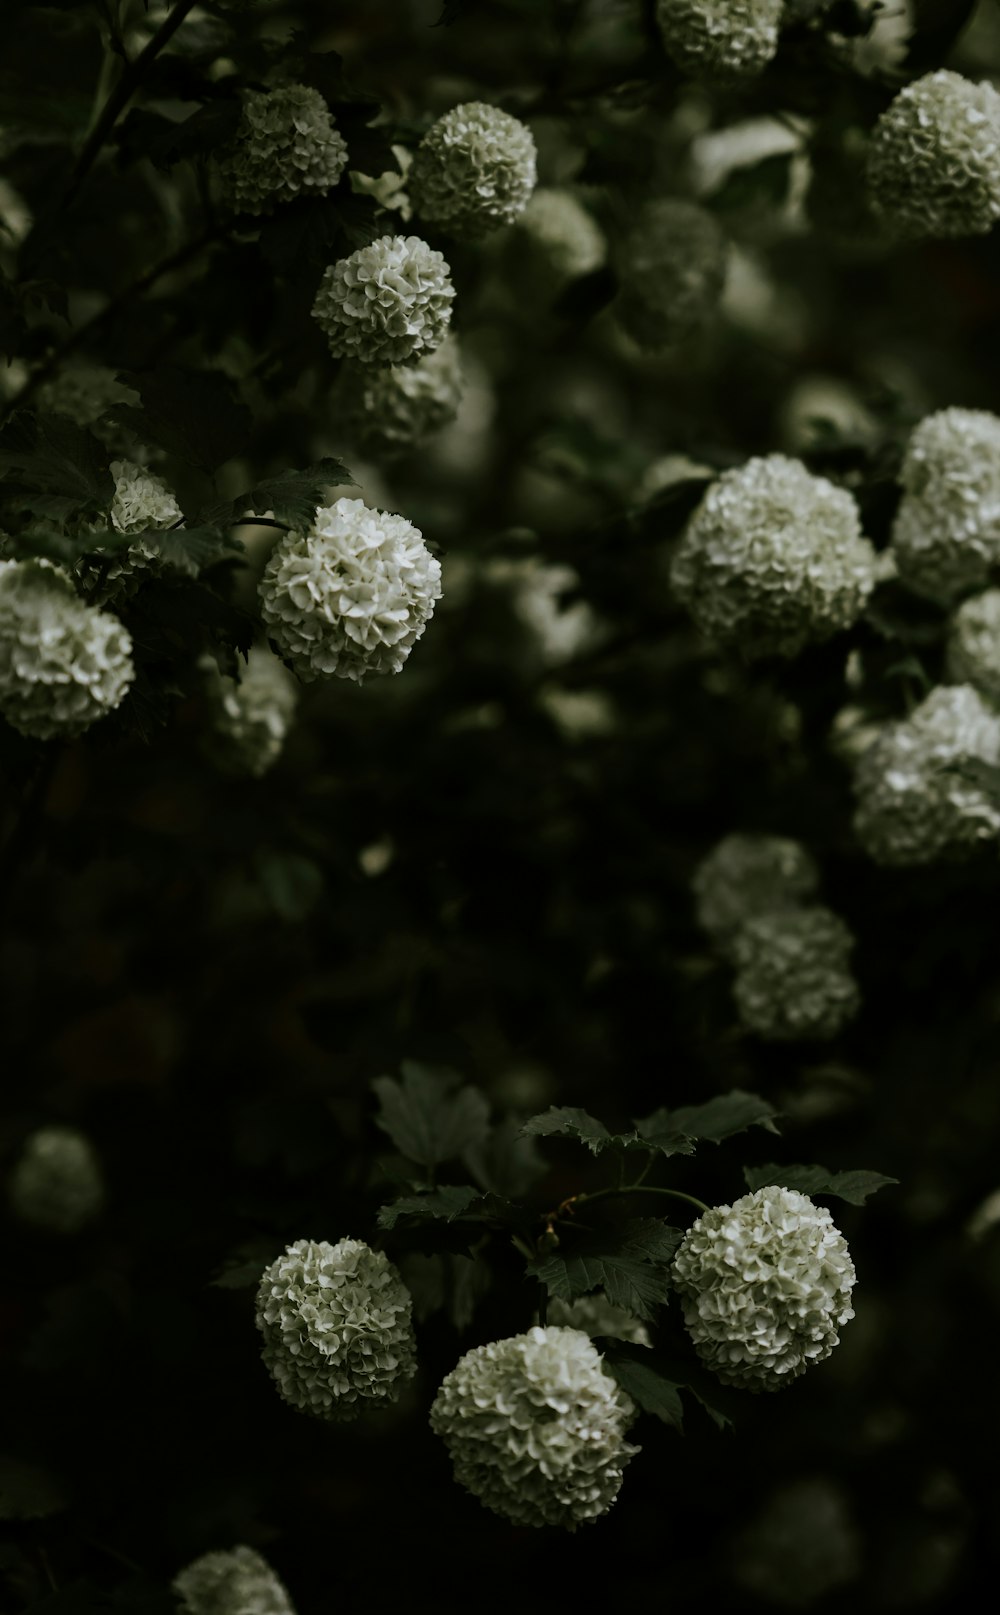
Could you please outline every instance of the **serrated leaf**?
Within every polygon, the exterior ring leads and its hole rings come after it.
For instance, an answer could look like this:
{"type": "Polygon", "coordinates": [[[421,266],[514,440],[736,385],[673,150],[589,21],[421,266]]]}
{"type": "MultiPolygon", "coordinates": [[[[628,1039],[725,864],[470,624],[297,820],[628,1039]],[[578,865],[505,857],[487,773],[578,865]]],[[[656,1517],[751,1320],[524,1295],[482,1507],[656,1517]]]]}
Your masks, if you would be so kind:
{"type": "Polygon", "coordinates": [[[683,1235],[680,1229],[671,1228],[655,1219],[641,1219],[624,1227],[594,1236],[570,1254],[555,1251],[542,1260],[528,1265],[528,1271],[545,1284],[550,1294],[566,1301],[602,1288],[609,1301],[638,1317],[649,1319],[655,1316],[655,1307],[666,1300],[668,1285],[666,1266],[683,1235]]]}
{"type": "Polygon", "coordinates": [[[252,422],[249,410],[235,394],[231,381],[219,371],[160,366],[156,370],[121,372],[120,381],[140,394],[141,407],[117,406],[109,413],[143,438],[208,473],[246,450],[252,422]]]}
{"type": "Polygon", "coordinates": [[[516,1198],[525,1194],[548,1170],[533,1138],[524,1135],[516,1118],[505,1118],[491,1128],[486,1138],[463,1153],[463,1160],[481,1187],[498,1195],[516,1198]]]}
{"type": "Polygon", "coordinates": [[[640,1136],[665,1154],[689,1153],[677,1140],[718,1142],[755,1126],[761,1126],[772,1132],[778,1132],[774,1119],[778,1113],[768,1102],[757,1095],[734,1089],[699,1106],[683,1107],[673,1111],[663,1108],[635,1124],[640,1136]]]}
{"type": "Polygon", "coordinates": [[[293,527],[308,525],[314,519],[316,508],[327,498],[326,488],[354,484],[349,469],[339,460],[329,456],[302,470],[286,470],[274,477],[265,479],[234,500],[212,506],[201,513],[201,519],[211,523],[234,522],[248,510],[260,515],[269,510],[274,512],[275,519],[286,522],[293,527]]]}
{"type": "Polygon", "coordinates": [[[863,1205],[869,1196],[884,1187],[897,1184],[899,1180],[876,1172],[852,1169],[834,1174],[819,1164],[782,1166],[772,1163],[757,1167],[745,1167],[742,1173],[750,1191],[773,1185],[798,1191],[808,1195],[830,1195],[844,1200],[853,1205],[863,1205]]]}
{"type": "Polygon", "coordinates": [[[401,1218],[417,1221],[452,1220],[461,1215],[482,1198],[480,1189],[470,1185],[457,1186],[447,1185],[426,1193],[404,1196],[380,1208],[377,1217],[378,1226],[385,1229],[393,1229],[401,1218]]]}
{"type": "Polygon", "coordinates": [[[214,100],[202,106],[183,119],[175,120],[144,109],[133,109],[120,125],[117,135],[120,150],[125,164],[147,157],[158,169],[166,170],[180,161],[205,155],[228,143],[235,133],[241,114],[240,102],[233,97],[214,100]]]}
{"type": "Polygon", "coordinates": [[[168,563],[186,572],[197,572],[246,549],[241,541],[231,536],[227,528],[216,524],[200,526],[155,530],[129,535],[130,542],[140,541],[160,555],[168,563]]]}
{"type": "Polygon", "coordinates": [[[256,1287],[265,1269],[280,1253],[280,1246],[272,1239],[258,1238],[245,1241],[233,1249],[220,1265],[209,1284],[213,1287],[235,1290],[256,1287]]]}
{"type": "Polygon", "coordinates": [[[546,1112],[531,1118],[523,1124],[520,1130],[523,1136],[567,1136],[584,1144],[596,1155],[606,1148],[626,1146],[635,1141],[635,1135],[612,1135],[602,1122],[577,1107],[552,1107],[546,1112]]]}
{"type": "Polygon", "coordinates": [[[608,1341],[601,1347],[604,1364],[620,1386],[642,1411],[651,1414],[679,1431],[683,1430],[683,1408],[680,1395],[681,1386],[658,1366],[657,1357],[647,1348],[634,1346],[620,1342],[608,1341]]]}
{"type": "Polygon", "coordinates": [[[19,507],[61,519],[92,505],[107,509],[114,495],[114,481],[108,468],[108,450],[88,431],[62,415],[16,413],[0,431],[0,472],[14,473],[19,507]]]}
{"type": "Polygon", "coordinates": [[[429,1168],[456,1158],[486,1137],[489,1125],[489,1105],[482,1093],[470,1086],[459,1087],[460,1079],[454,1072],[428,1068],[413,1062],[403,1062],[401,1081],[388,1077],[376,1078],[372,1086],[381,1106],[376,1122],[408,1159],[429,1168]]]}

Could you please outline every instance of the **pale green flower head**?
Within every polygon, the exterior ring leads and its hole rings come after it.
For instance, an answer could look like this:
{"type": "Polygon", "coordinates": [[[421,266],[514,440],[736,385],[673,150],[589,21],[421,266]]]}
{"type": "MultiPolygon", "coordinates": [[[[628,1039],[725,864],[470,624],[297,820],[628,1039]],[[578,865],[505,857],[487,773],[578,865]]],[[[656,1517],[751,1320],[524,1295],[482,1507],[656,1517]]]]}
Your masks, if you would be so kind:
{"type": "Polygon", "coordinates": [[[520,120],[484,102],[470,102],[454,108],[434,123],[417,147],[408,177],[408,189],[417,215],[459,239],[477,240],[503,225],[512,223],[524,210],[536,185],[536,146],[530,130],[520,120]]]}
{"type": "Polygon", "coordinates": [[[734,937],[732,952],[737,971],[732,989],[743,1027],[768,1041],[828,1040],[836,1036],[857,1014],[861,997],[848,963],[855,940],[846,924],[827,908],[817,905],[800,908],[777,909],[748,919],[734,937]]]}
{"type": "Polygon", "coordinates": [[[368,366],[413,364],[443,344],[450,323],[454,294],[449,267],[442,254],[417,237],[385,235],[326,268],[311,312],[327,337],[332,356],[354,359],[368,366]]]}
{"type": "Polygon", "coordinates": [[[939,70],[921,78],[902,89],[876,123],[869,150],[868,177],[873,204],[887,225],[897,234],[910,237],[954,238],[988,233],[1000,215],[1000,95],[989,82],[976,83],[951,70],[939,70]]]}

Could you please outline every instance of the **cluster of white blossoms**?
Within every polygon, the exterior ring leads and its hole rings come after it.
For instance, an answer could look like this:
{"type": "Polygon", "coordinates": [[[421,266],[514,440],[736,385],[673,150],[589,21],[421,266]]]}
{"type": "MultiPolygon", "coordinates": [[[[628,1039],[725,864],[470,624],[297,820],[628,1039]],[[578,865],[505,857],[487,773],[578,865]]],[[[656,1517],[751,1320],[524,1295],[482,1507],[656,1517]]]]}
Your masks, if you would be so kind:
{"type": "Polygon", "coordinates": [[[821,904],[800,908],[776,909],[747,920],[734,938],[732,949],[736,970],[733,991],[742,1026],[768,1041],[827,1040],[836,1036],[857,1013],[861,996],[848,964],[855,939],[845,922],[821,904]]]}
{"type": "MultiPolygon", "coordinates": [[[[164,480],[144,466],[127,459],[111,461],[110,470],[115,482],[115,491],[109,513],[110,524],[117,533],[142,535],[175,527],[183,520],[183,514],[172,492],[164,480]]],[[[199,569],[194,561],[170,559],[169,563],[143,535],[129,545],[104,551],[99,542],[94,553],[99,559],[98,569],[91,563],[81,571],[81,586],[90,598],[102,603],[120,603],[134,593],[147,575],[155,576],[172,569],[194,577],[199,569]]]]}
{"type": "Polygon", "coordinates": [[[212,731],[211,752],[214,761],[225,770],[258,778],[273,766],[280,754],[293,720],[298,700],[298,686],[290,673],[265,645],[253,645],[238,680],[221,673],[214,658],[208,655],[203,661],[206,695],[212,731]]]}
{"type": "Polygon", "coordinates": [[[853,824],[866,852],[879,864],[904,866],[924,864],[967,853],[1000,835],[1000,805],[962,765],[1000,765],[1000,717],[969,684],[935,688],[906,719],[885,724],[856,761],[853,778],[857,807],[853,824]]]}
{"type": "Polygon", "coordinates": [[[581,1331],[589,1337],[605,1337],[647,1347],[651,1346],[650,1336],[643,1322],[622,1308],[611,1303],[603,1292],[599,1291],[567,1302],[554,1298],[548,1302],[548,1325],[581,1331]]]}
{"type": "Polygon", "coordinates": [[[877,212],[896,233],[911,237],[951,238],[987,233],[1000,216],[1000,96],[990,83],[974,83],[954,71],[940,69],[905,86],[878,120],[871,138],[868,166],[869,189],[877,212]]]}
{"type": "Polygon", "coordinates": [[[678,66],[696,76],[717,79],[736,79],[759,74],[773,58],[777,50],[784,0],[657,0],[656,16],[666,49],[678,66]]]}
{"type": "Polygon", "coordinates": [[[219,154],[214,164],[224,201],[237,213],[257,215],[272,211],[275,205],[302,195],[324,196],[337,184],[347,163],[347,147],[332,119],[321,93],[302,84],[291,84],[264,91],[249,90],[244,93],[241,118],[232,142],[219,154]]]}
{"type": "Polygon", "coordinates": [[[229,1551],[206,1553],[179,1573],[172,1584],[186,1615],[295,1615],[294,1607],[284,1586],[264,1558],[248,1546],[240,1545],[229,1551]]]}
{"type": "Polygon", "coordinates": [[[87,362],[65,365],[48,381],[38,389],[38,402],[41,409],[64,415],[79,425],[96,431],[101,440],[106,442],[114,438],[114,431],[100,426],[101,417],[115,405],[134,399],[136,395],[118,381],[115,372],[108,367],[87,362]]]}
{"type": "Polygon", "coordinates": [[[790,909],[814,895],[819,885],[819,870],[806,848],[797,840],[763,833],[733,833],[723,838],[699,864],[692,881],[698,924],[725,953],[731,951],[741,927],[748,921],[778,909],[790,909]]]}
{"type": "Polygon", "coordinates": [[[861,531],[859,510],[852,494],[822,477],[812,475],[801,461],[777,454],[751,459],[743,467],[724,473],[709,488],[689,522],[672,564],[671,579],[676,593],[707,637],[735,646],[747,659],[766,655],[795,656],[808,644],[853,626],[875,584],[875,551],[861,531]]]}
{"type": "Polygon", "coordinates": [[[297,1240],[263,1272],[257,1295],[257,1325],[264,1338],[263,1359],[283,1399],[293,1407],[332,1421],[350,1421],[366,1410],[394,1403],[402,1386],[416,1373],[416,1349],[411,1317],[413,1301],[396,1268],[385,1255],[349,1237],[336,1243],[297,1240]]]}
{"type": "Polygon", "coordinates": [[[23,735],[43,740],[76,737],[119,705],[135,676],[131,638],[121,621],[80,599],[68,574],[46,560],[0,561],[0,714],[23,735]]]}
{"type": "Polygon", "coordinates": [[[646,203],[623,235],[616,254],[620,287],[614,306],[615,318],[635,342],[648,349],[671,349],[703,333],[717,309],[725,284],[728,261],[728,242],[716,219],[697,203],[679,199],[666,199],[646,203]]]}
{"type": "Polygon", "coordinates": [[[604,234],[591,213],[570,190],[559,187],[537,187],[517,222],[519,237],[526,237],[550,270],[564,280],[580,277],[599,269],[605,261],[607,246],[604,234]]]}
{"type": "Polygon", "coordinates": [[[913,591],[946,605],[962,594],[986,586],[992,569],[1000,565],[1000,418],[990,412],[953,407],[933,413],[920,422],[909,439],[900,475],[904,491],[892,530],[892,550],[901,580],[913,591]]]}
{"type": "Polygon", "coordinates": [[[449,267],[442,254],[418,237],[385,235],[326,268],[311,313],[326,335],[333,357],[353,358],[366,365],[396,365],[413,363],[442,345],[450,324],[454,294],[449,267]]]}
{"type": "Polygon", "coordinates": [[[99,1162],[90,1141],[77,1129],[66,1126],[49,1126],[35,1131],[26,1141],[10,1175],[8,1193],[11,1210],[22,1220],[58,1233],[75,1233],[96,1217],[104,1203],[104,1181],[99,1162]]]}
{"type": "Polygon", "coordinates": [[[417,215],[459,239],[474,241],[517,218],[525,208],[536,184],[537,151],[531,131],[517,118],[481,101],[458,105],[434,123],[418,145],[406,182],[417,215]]]}
{"type": "Polygon", "coordinates": [[[336,399],[338,412],[364,452],[405,450],[454,421],[463,397],[464,380],[459,347],[454,338],[448,337],[438,348],[411,365],[380,368],[360,364],[349,367],[340,379],[336,399]]]}
{"type": "Polygon", "coordinates": [[[625,1433],[634,1415],[633,1404],[603,1367],[602,1359],[586,1333],[572,1328],[535,1326],[522,1334],[470,1350],[442,1383],[431,1410],[431,1429],[444,1440],[453,1463],[455,1479],[494,1513],[524,1526],[558,1525],[572,1530],[608,1512],[620,1489],[625,1465],[638,1449],[626,1443],[625,1433]]]}
{"type": "Polygon", "coordinates": [[[839,1329],[854,1316],[850,1301],[856,1274],[846,1242],[826,1210],[798,1191],[768,1186],[704,1213],[687,1231],[672,1265],[673,1282],[681,1298],[685,1324],[700,1357],[724,1383],[753,1391],[777,1390],[830,1354],[839,1341],[839,1329]]]}
{"type": "Polygon", "coordinates": [[[992,702],[1000,705],[1000,589],[992,589],[964,601],[955,613],[949,626],[946,655],[948,678],[955,683],[971,685],[992,702]]]}
{"type": "Polygon", "coordinates": [[[359,499],[340,498],[333,506],[319,508],[308,531],[289,531],[279,540],[266,566],[258,591],[262,617],[274,645],[304,683],[332,675],[361,682],[367,674],[399,672],[425,627],[441,594],[441,566],[425,546],[420,531],[401,516],[370,509],[359,499]]]}

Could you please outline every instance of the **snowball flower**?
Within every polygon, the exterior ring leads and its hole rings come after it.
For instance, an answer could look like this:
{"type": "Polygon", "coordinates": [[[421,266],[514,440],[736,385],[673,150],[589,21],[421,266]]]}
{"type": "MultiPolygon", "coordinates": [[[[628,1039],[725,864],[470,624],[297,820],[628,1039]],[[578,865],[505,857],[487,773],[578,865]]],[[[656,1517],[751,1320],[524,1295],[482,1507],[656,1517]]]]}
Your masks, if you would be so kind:
{"type": "Polygon", "coordinates": [[[774,453],[722,474],[709,488],[689,522],[672,564],[672,586],[706,636],[732,644],[747,657],[798,654],[808,642],[822,640],[855,623],[875,583],[875,551],[861,532],[858,507],[851,493],[812,473],[798,460],[774,453]]]}
{"type": "Polygon", "coordinates": [[[335,1244],[299,1239],[264,1271],[257,1294],[257,1326],[264,1336],[263,1359],[283,1399],[294,1407],[328,1420],[349,1421],[364,1411],[395,1402],[402,1384],[416,1373],[415,1340],[411,1321],[412,1299],[397,1270],[385,1255],[349,1237],[335,1244]]]}
{"type": "Polygon", "coordinates": [[[947,238],[987,233],[1000,215],[1000,95],[988,82],[977,84],[950,70],[940,70],[921,77],[901,90],[878,121],[872,134],[868,164],[869,187],[875,208],[890,227],[904,236],[947,238]]]}
{"type": "Polygon", "coordinates": [[[370,365],[411,364],[442,344],[450,322],[454,292],[446,259],[418,237],[385,235],[326,269],[311,312],[328,339],[333,356],[353,358],[370,365]]]}
{"type": "Polygon", "coordinates": [[[656,16],[666,49],[680,67],[693,75],[721,79],[748,77],[760,73],[776,54],[784,0],[657,0],[656,16]]]}
{"type": "Polygon", "coordinates": [[[767,1040],[831,1039],[856,1015],[861,998],[849,968],[849,957],[855,940],[845,923],[828,909],[819,905],[806,908],[781,909],[755,916],[742,925],[733,942],[732,953],[737,969],[733,990],[741,1022],[746,1029],[767,1040]]]}
{"type": "Polygon", "coordinates": [[[853,783],[857,804],[854,826],[863,847],[877,863],[889,865],[920,865],[971,852],[978,845],[1000,835],[1000,807],[991,793],[962,769],[968,763],[1000,764],[1000,719],[970,685],[935,688],[906,719],[883,725],[875,738],[865,747],[855,766],[853,783]]]}
{"type": "Polygon", "coordinates": [[[361,682],[368,673],[399,672],[430,618],[441,593],[441,566],[426,548],[419,530],[401,516],[369,509],[360,499],[341,498],[332,506],[319,508],[308,531],[290,531],[277,543],[265,569],[259,590],[262,618],[277,649],[304,682],[332,675],[361,682]]]}
{"type": "Polygon", "coordinates": [[[363,450],[371,452],[407,449],[451,422],[456,417],[463,394],[463,375],[458,344],[449,336],[441,346],[412,365],[378,369],[365,365],[352,366],[344,376],[337,396],[347,425],[363,450]]]}
{"type": "Polygon", "coordinates": [[[606,243],[604,235],[593,216],[569,189],[539,186],[533,193],[518,221],[518,232],[522,239],[525,235],[550,269],[564,279],[580,277],[600,268],[605,261],[606,243]]]}
{"type": "Polygon", "coordinates": [[[838,1330],[854,1316],[850,1301],[856,1273],[846,1243],[827,1210],[797,1191],[768,1185],[732,1203],[712,1208],[691,1225],[678,1250],[672,1266],[673,1282],[681,1297],[685,1324],[701,1358],[723,1382],[753,1391],[777,1390],[830,1354],[839,1341],[838,1330]]]}
{"type": "Polygon", "coordinates": [[[792,907],[815,894],[820,875],[813,858],[800,842],[784,837],[758,833],[734,833],[723,838],[699,864],[692,881],[699,926],[722,948],[730,948],[740,927],[748,920],[775,909],[792,907]]]}
{"type": "Polygon", "coordinates": [[[517,118],[483,102],[469,102],[456,107],[435,122],[418,145],[408,177],[408,188],[417,214],[459,239],[477,240],[502,225],[511,223],[522,213],[536,185],[536,146],[530,130],[517,118]]]}
{"type": "Polygon", "coordinates": [[[431,1410],[431,1429],[445,1441],[454,1466],[455,1479],[492,1511],[522,1526],[559,1525],[571,1530],[608,1512],[620,1489],[625,1465],[638,1449],[626,1444],[625,1432],[634,1414],[633,1404],[603,1367],[602,1359],[586,1334],[573,1328],[535,1326],[522,1334],[470,1350],[442,1383],[431,1410]]]}
{"type": "Polygon", "coordinates": [[[79,599],[69,575],[46,560],[0,561],[0,713],[17,731],[37,739],[77,736],[119,705],[135,676],[130,635],[118,619],[79,599]]]}
{"type": "Polygon", "coordinates": [[[992,567],[1000,566],[1000,417],[986,411],[947,407],[924,418],[910,436],[900,475],[904,492],[893,527],[892,550],[901,580],[917,593],[946,605],[963,593],[987,585],[992,567]]]}
{"type": "MultiPolygon", "coordinates": [[[[111,461],[110,469],[115,481],[115,493],[109,512],[111,526],[119,533],[143,535],[172,528],[183,521],[183,514],[172,492],[164,481],[145,467],[127,459],[111,461]]],[[[197,563],[187,558],[166,560],[157,548],[142,535],[129,545],[105,551],[98,542],[95,554],[101,559],[97,570],[88,562],[82,573],[82,584],[91,597],[101,602],[119,602],[134,593],[146,575],[158,575],[170,569],[192,576],[198,575],[197,563]]]]}
{"type": "Polygon", "coordinates": [[[74,1127],[51,1126],[37,1130],[27,1139],[10,1175],[8,1193],[12,1211],[23,1221],[60,1233],[75,1233],[93,1219],[101,1209],[104,1199],[104,1184],[99,1162],[88,1139],[74,1127]]]}
{"type": "Polygon", "coordinates": [[[115,492],[110,509],[111,522],[116,530],[126,534],[168,528],[183,519],[183,514],[173,494],[164,481],[145,467],[126,459],[112,461],[110,469],[115,481],[115,492]]]}
{"type": "Polygon", "coordinates": [[[949,677],[953,682],[970,684],[994,703],[1000,703],[1000,589],[992,589],[967,600],[958,608],[950,624],[947,646],[947,668],[949,677]]]}
{"type": "Polygon", "coordinates": [[[114,438],[114,430],[101,424],[101,417],[114,406],[135,400],[136,395],[118,381],[112,369],[96,364],[84,362],[64,366],[39,389],[39,404],[42,409],[64,415],[79,425],[92,430],[105,444],[114,438]]]}
{"type": "Polygon", "coordinates": [[[651,349],[672,348],[703,333],[721,299],[726,278],[728,245],[716,218],[694,202],[670,199],[645,204],[621,240],[616,255],[621,288],[614,304],[615,318],[638,344],[651,349]]]}
{"type": "Polygon", "coordinates": [[[347,147],[332,119],[321,93],[302,84],[292,84],[265,91],[245,91],[241,117],[233,140],[216,159],[215,167],[225,202],[236,213],[260,215],[272,211],[275,205],[301,195],[323,196],[338,183],[347,161],[347,147]]]}
{"type": "Polygon", "coordinates": [[[583,1332],[589,1337],[605,1337],[647,1347],[651,1346],[650,1336],[644,1324],[624,1309],[611,1303],[603,1292],[599,1291],[568,1302],[555,1298],[548,1303],[548,1322],[550,1326],[558,1326],[583,1332]]]}
{"type": "Polygon", "coordinates": [[[265,1560],[251,1548],[241,1545],[229,1551],[208,1553],[193,1562],[175,1578],[173,1585],[186,1615],[296,1615],[285,1587],[265,1560]]]}
{"type": "Polygon", "coordinates": [[[212,756],[222,767],[236,773],[260,777],[274,764],[280,754],[293,719],[298,700],[298,688],[291,674],[266,646],[253,645],[237,680],[221,673],[213,657],[207,656],[202,663],[206,676],[206,694],[212,731],[212,756]]]}

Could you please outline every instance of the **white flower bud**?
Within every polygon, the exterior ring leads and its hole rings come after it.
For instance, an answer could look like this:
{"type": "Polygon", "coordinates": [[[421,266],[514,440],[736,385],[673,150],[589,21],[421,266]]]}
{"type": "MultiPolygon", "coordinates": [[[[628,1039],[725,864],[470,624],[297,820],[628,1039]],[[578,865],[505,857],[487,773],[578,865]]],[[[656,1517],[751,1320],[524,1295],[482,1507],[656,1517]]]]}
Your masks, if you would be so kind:
{"type": "Polygon", "coordinates": [[[635,342],[648,349],[672,349],[702,334],[716,311],[725,285],[728,257],[728,243],[715,217],[694,202],[669,199],[645,204],[621,240],[616,255],[621,288],[613,306],[616,319],[635,342]]]}
{"type": "Polygon", "coordinates": [[[593,216],[569,189],[540,187],[535,190],[517,222],[519,237],[526,237],[552,272],[564,280],[581,277],[601,267],[605,260],[607,247],[604,235],[593,216]]]}
{"type": "Polygon", "coordinates": [[[275,646],[304,683],[332,675],[360,682],[369,673],[399,672],[417,639],[421,636],[441,594],[441,566],[426,548],[419,530],[401,516],[369,509],[360,499],[341,498],[331,507],[320,507],[308,532],[288,531],[275,546],[264,572],[259,591],[262,618],[275,646]]]}
{"type": "Polygon", "coordinates": [[[347,163],[347,147],[331,117],[323,97],[317,90],[296,83],[265,91],[248,90],[244,93],[242,115],[233,141],[217,158],[215,166],[225,203],[236,213],[260,215],[272,211],[275,205],[301,195],[323,196],[337,184],[347,163]]]}
{"type": "Polygon", "coordinates": [[[748,658],[766,655],[795,656],[811,641],[819,641],[853,625],[862,610],[875,582],[875,551],[861,532],[859,510],[851,493],[812,473],[799,461],[775,453],[723,474],[711,485],[690,520],[673,562],[671,576],[675,591],[706,636],[733,645],[748,658]]]}
{"type": "Polygon", "coordinates": [[[104,1200],[104,1183],[99,1163],[90,1141],[74,1127],[51,1126],[37,1130],[27,1139],[10,1175],[8,1193],[12,1211],[23,1221],[60,1233],[74,1233],[93,1220],[101,1210],[104,1200]]]}
{"type": "Polygon", "coordinates": [[[329,1420],[348,1421],[397,1399],[402,1385],[416,1373],[416,1348],[411,1319],[412,1299],[397,1270],[383,1253],[349,1237],[335,1244],[298,1240],[264,1271],[257,1294],[257,1326],[264,1336],[263,1360],[276,1383],[280,1396],[291,1406],[329,1420]]]}
{"type": "Polygon", "coordinates": [[[328,339],[333,356],[352,358],[369,365],[393,365],[413,363],[442,344],[450,323],[454,292],[446,259],[418,237],[385,235],[326,269],[311,312],[328,339]]]}
{"type": "Polygon", "coordinates": [[[991,569],[1000,564],[1000,417],[985,411],[949,407],[923,418],[910,437],[900,475],[904,490],[893,528],[892,547],[900,578],[915,592],[946,605],[961,594],[988,584],[991,569]]]}
{"type": "Polygon", "coordinates": [[[292,723],[298,700],[298,686],[290,673],[265,645],[253,645],[238,680],[222,674],[212,656],[203,657],[202,665],[206,675],[206,693],[212,727],[211,755],[218,765],[231,772],[259,778],[273,765],[279,756],[292,723]]]}
{"type": "Polygon", "coordinates": [[[408,178],[408,189],[417,215],[459,239],[476,241],[500,226],[514,221],[525,207],[536,184],[536,146],[530,130],[516,118],[484,102],[471,102],[455,107],[432,125],[416,150],[408,178]]]}
{"type": "Polygon", "coordinates": [[[342,376],[337,399],[346,424],[365,453],[408,449],[455,419],[463,396],[463,375],[458,345],[450,336],[441,346],[411,365],[379,369],[366,365],[353,366],[342,376]]]}
{"type": "Polygon", "coordinates": [[[825,1040],[835,1037],[856,1014],[860,1003],[859,991],[848,966],[854,939],[844,921],[823,906],[781,909],[751,917],[737,933],[731,948],[737,971],[732,989],[743,1027],[768,1041],[825,1040]]]}
{"type": "Polygon", "coordinates": [[[869,185],[876,210],[898,234],[913,237],[951,238],[987,233],[1000,215],[1000,94],[987,82],[977,84],[952,71],[940,69],[904,87],[879,119],[872,134],[868,168],[869,185]]]}
{"type": "Polygon", "coordinates": [[[135,676],[130,635],[118,619],[81,600],[66,572],[44,560],[0,561],[0,714],[21,733],[39,739],[77,736],[119,705],[135,676]]]}
{"type": "Polygon", "coordinates": [[[622,1308],[611,1303],[603,1292],[599,1291],[567,1302],[554,1298],[548,1302],[547,1321],[549,1325],[567,1328],[582,1332],[590,1338],[601,1336],[651,1348],[650,1336],[643,1322],[622,1308]]]}
{"type": "Polygon", "coordinates": [[[964,602],[954,614],[949,629],[946,658],[948,675],[952,682],[970,684],[993,703],[1000,703],[1000,589],[991,589],[964,602]]]}
{"type": "Polygon", "coordinates": [[[560,1525],[572,1531],[608,1512],[620,1489],[625,1465],[638,1449],[625,1443],[625,1432],[634,1413],[633,1404],[603,1367],[602,1359],[586,1334],[575,1329],[537,1326],[523,1334],[472,1349],[443,1381],[431,1410],[431,1429],[445,1441],[454,1466],[455,1479],[493,1512],[522,1526],[560,1525]]]}
{"type": "Polygon", "coordinates": [[[657,0],[656,16],[667,51],[682,69],[694,75],[718,79],[742,78],[760,73],[776,54],[784,0],[657,0]]]}
{"type": "Polygon", "coordinates": [[[699,926],[725,951],[729,950],[744,922],[773,910],[790,908],[814,895],[819,883],[819,871],[809,852],[798,842],[788,838],[758,833],[735,833],[724,837],[700,863],[692,880],[699,926]]]}
{"type": "Polygon", "coordinates": [[[241,1545],[230,1551],[208,1553],[193,1562],[175,1578],[173,1585],[186,1615],[296,1615],[286,1589],[266,1561],[251,1548],[241,1545]]]}
{"type": "Polygon", "coordinates": [[[777,1390],[830,1354],[839,1341],[838,1330],[854,1316],[850,1301],[856,1274],[847,1245],[828,1212],[797,1191],[768,1186],[704,1213],[687,1231],[672,1265],[672,1277],[681,1299],[685,1324],[701,1358],[723,1382],[753,1391],[777,1390]]]}

